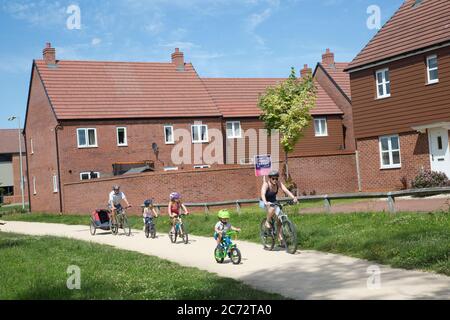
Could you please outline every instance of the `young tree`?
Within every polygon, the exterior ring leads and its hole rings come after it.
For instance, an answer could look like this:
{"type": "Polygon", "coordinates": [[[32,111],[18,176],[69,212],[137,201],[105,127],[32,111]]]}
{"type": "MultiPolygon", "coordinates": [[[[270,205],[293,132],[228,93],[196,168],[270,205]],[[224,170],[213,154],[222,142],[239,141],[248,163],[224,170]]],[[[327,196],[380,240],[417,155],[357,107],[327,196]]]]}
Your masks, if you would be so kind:
{"type": "Polygon", "coordinates": [[[279,131],[281,138],[280,142],[285,153],[285,167],[286,179],[289,179],[288,160],[288,154],[293,151],[296,144],[303,135],[303,131],[309,124],[312,118],[309,111],[316,106],[316,87],[312,76],[308,76],[304,78],[298,79],[293,67],[291,73],[288,79],[274,87],[268,88],[264,94],[260,97],[258,105],[263,112],[261,119],[264,121],[266,129],[270,132],[274,129],[279,131]]]}

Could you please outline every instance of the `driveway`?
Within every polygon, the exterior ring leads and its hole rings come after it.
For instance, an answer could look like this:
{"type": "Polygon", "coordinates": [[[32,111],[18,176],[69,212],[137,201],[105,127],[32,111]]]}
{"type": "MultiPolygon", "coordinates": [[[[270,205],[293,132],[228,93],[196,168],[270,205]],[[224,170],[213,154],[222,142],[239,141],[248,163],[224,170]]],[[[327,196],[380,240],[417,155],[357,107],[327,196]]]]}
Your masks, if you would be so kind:
{"type": "Polygon", "coordinates": [[[345,256],[306,250],[302,250],[293,256],[283,251],[264,251],[260,245],[243,241],[236,241],[243,255],[242,264],[233,266],[231,263],[217,264],[213,256],[215,241],[211,238],[192,236],[188,245],[180,243],[172,244],[166,234],[158,234],[158,239],[146,239],[143,231],[133,230],[130,238],[123,235],[114,236],[107,232],[100,232],[94,236],[90,235],[88,226],[74,226],[58,224],[15,222],[8,222],[0,227],[0,231],[40,236],[49,235],[99,243],[113,246],[117,248],[159,257],[187,266],[194,267],[226,277],[236,279],[258,289],[279,294],[296,299],[450,299],[450,277],[424,272],[396,269],[362,260],[345,256]]]}

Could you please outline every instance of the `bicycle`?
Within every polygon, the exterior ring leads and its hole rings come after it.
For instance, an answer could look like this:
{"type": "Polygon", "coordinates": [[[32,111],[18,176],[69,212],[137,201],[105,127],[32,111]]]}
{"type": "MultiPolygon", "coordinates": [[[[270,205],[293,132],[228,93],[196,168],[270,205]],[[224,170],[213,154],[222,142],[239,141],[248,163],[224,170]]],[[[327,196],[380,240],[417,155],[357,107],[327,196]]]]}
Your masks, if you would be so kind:
{"type": "Polygon", "coordinates": [[[178,237],[182,238],[184,243],[188,245],[188,235],[185,225],[180,217],[187,214],[184,213],[176,217],[176,222],[174,227],[175,231],[176,232],[169,231],[169,236],[172,243],[176,243],[177,237],[178,237]]]}
{"type": "Polygon", "coordinates": [[[130,236],[131,234],[131,229],[129,225],[127,215],[125,209],[126,209],[132,206],[129,206],[125,208],[124,209],[121,205],[116,208],[116,214],[115,223],[114,220],[111,224],[111,230],[113,235],[117,235],[119,233],[119,229],[122,228],[126,236],[130,236]]]}
{"type": "MultiPolygon", "coordinates": [[[[281,223],[281,232],[285,245],[286,252],[293,254],[297,251],[298,244],[297,239],[297,233],[295,225],[290,221],[287,215],[283,209],[283,205],[279,202],[274,203],[270,203],[270,206],[276,208],[275,214],[270,222],[271,227],[269,230],[266,226],[266,218],[263,219],[260,226],[260,235],[261,241],[263,245],[266,250],[272,251],[278,238],[278,225],[275,220],[277,218],[281,223]]],[[[292,202],[287,203],[292,206],[293,202],[292,202]]]]}
{"type": "Polygon", "coordinates": [[[236,265],[240,264],[242,258],[241,253],[236,244],[232,243],[231,238],[233,235],[237,235],[238,231],[230,230],[225,233],[222,239],[220,246],[215,248],[214,255],[215,259],[217,263],[223,263],[225,258],[228,256],[231,259],[232,263],[236,265]]]}
{"type": "Polygon", "coordinates": [[[156,228],[155,221],[156,217],[150,218],[146,217],[145,220],[145,234],[146,238],[152,237],[150,238],[154,239],[156,236],[156,228]]]}

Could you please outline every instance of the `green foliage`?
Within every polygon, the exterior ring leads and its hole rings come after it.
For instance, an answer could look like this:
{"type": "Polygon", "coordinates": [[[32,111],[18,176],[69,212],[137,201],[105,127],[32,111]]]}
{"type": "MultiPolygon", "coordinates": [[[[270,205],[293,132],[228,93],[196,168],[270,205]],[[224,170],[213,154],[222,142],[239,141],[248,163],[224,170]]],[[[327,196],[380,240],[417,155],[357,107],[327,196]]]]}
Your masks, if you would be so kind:
{"type": "Polygon", "coordinates": [[[258,105],[263,112],[261,118],[264,122],[267,130],[279,130],[281,137],[281,144],[285,152],[288,153],[292,151],[295,145],[302,136],[304,128],[308,126],[312,118],[309,111],[316,105],[316,88],[313,78],[310,76],[304,79],[297,79],[294,68],[292,68],[291,73],[288,79],[276,86],[268,88],[265,93],[260,97],[258,105]]]}

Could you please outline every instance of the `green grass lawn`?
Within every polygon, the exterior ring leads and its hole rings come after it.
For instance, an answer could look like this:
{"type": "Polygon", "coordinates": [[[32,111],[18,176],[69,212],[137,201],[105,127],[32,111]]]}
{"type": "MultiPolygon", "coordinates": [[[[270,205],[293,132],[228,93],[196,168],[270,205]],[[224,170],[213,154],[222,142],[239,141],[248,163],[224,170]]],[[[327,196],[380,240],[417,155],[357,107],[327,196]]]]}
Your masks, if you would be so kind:
{"type": "MultiPolygon", "coordinates": [[[[450,276],[450,212],[430,213],[398,213],[394,214],[384,213],[328,214],[311,214],[299,215],[293,213],[298,212],[298,207],[290,212],[290,217],[297,226],[300,249],[309,249],[342,254],[407,269],[418,269],[438,272],[450,276]]],[[[264,214],[258,207],[247,207],[242,210],[241,215],[233,214],[231,223],[243,229],[238,239],[259,242],[259,225],[264,214]]],[[[89,224],[89,216],[63,216],[46,214],[16,215],[3,216],[4,220],[34,221],[73,224],[89,224]]],[[[202,214],[191,215],[185,218],[190,233],[205,236],[212,236],[214,225],[216,221],[215,213],[211,212],[209,216],[202,214]]],[[[169,228],[168,219],[162,216],[157,223],[157,232],[167,232],[169,228]]],[[[138,217],[129,217],[133,228],[142,228],[142,219],[138,217]]]]}
{"type": "Polygon", "coordinates": [[[112,247],[74,240],[52,237],[40,237],[19,235],[0,232],[0,254],[1,258],[0,269],[0,300],[7,299],[156,299],[172,300],[187,299],[201,300],[206,299],[283,299],[282,296],[259,291],[232,279],[221,278],[213,274],[194,268],[183,267],[175,263],[142,254],[116,249],[112,247]],[[67,268],[73,264],[81,269],[81,290],[68,290],[66,283],[68,277],[67,268]]]}

